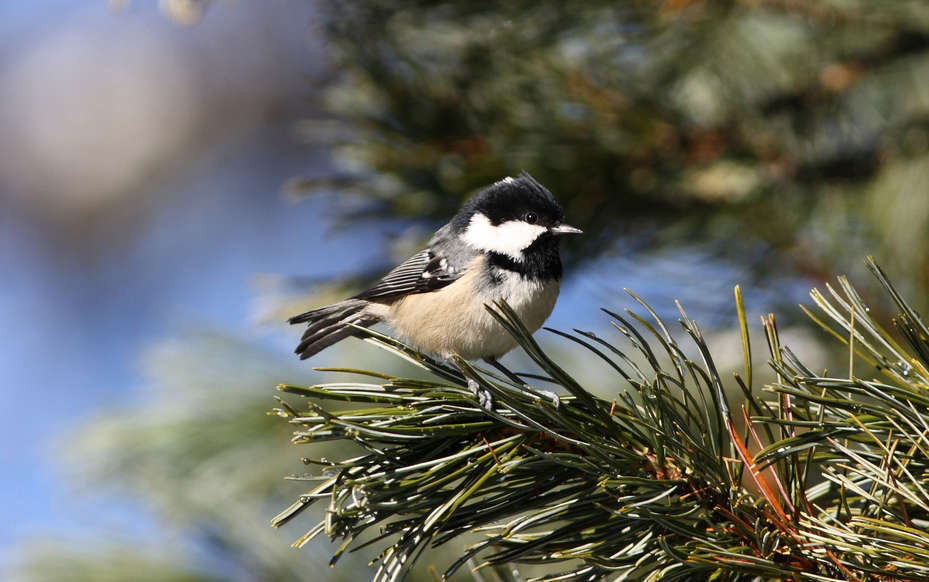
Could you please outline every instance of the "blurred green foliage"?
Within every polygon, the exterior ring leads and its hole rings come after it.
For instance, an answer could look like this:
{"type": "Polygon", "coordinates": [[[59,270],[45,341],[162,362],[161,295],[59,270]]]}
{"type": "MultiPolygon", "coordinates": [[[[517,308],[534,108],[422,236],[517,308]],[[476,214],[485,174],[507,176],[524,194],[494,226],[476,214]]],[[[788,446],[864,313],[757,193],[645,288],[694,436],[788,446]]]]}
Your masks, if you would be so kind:
{"type": "Polygon", "coordinates": [[[127,497],[140,505],[130,510],[157,517],[158,525],[187,541],[173,545],[156,540],[134,543],[129,539],[107,539],[105,531],[99,540],[74,545],[55,539],[67,552],[39,545],[27,553],[17,580],[86,580],[123,579],[137,568],[152,580],[258,579],[267,581],[295,579],[313,558],[298,555],[288,547],[288,540],[267,528],[268,518],[293,490],[280,477],[301,467],[298,459],[280,444],[290,437],[268,413],[271,396],[259,389],[274,379],[309,375],[283,355],[270,355],[255,344],[233,340],[221,334],[200,333],[182,336],[155,346],[143,359],[149,383],[132,406],[122,409],[108,408],[59,445],[58,452],[69,484],[78,493],[115,500],[127,497]]]}
{"type": "Polygon", "coordinates": [[[303,187],[357,193],[375,202],[345,214],[347,219],[387,215],[443,221],[473,189],[525,169],[551,188],[566,206],[568,218],[589,233],[575,242],[573,260],[629,250],[639,254],[666,247],[708,243],[712,251],[780,279],[793,274],[821,281],[838,272],[860,273],[862,256],[872,252],[919,291],[929,288],[929,256],[925,251],[929,217],[929,7],[918,1],[746,1],[708,2],[681,0],[566,3],[556,2],[433,2],[370,0],[320,3],[325,33],[333,49],[333,78],[326,90],[326,104],[334,119],[304,122],[302,135],[335,148],[342,170],[331,176],[302,182],[303,187]]]}
{"type": "Polygon", "coordinates": [[[26,549],[19,558],[24,565],[14,579],[35,582],[124,582],[130,573],[136,582],[219,582],[225,578],[204,572],[198,572],[188,567],[189,555],[160,548],[153,552],[151,548],[135,549],[120,545],[104,548],[91,548],[84,546],[64,547],[60,544],[37,544],[26,549]],[[156,553],[156,557],[146,555],[156,553]]]}

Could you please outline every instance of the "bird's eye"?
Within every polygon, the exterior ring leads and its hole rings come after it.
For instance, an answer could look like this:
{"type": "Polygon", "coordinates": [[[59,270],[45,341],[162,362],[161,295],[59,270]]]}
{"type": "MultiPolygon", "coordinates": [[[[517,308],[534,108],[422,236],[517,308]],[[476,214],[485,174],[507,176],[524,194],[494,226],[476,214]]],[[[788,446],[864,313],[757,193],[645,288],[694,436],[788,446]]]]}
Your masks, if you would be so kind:
{"type": "Polygon", "coordinates": [[[532,212],[530,212],[526,214],[524,219],[527,223],[531,224],[535,224],[538,220],[538,218],[536,214],[532,212]]]}

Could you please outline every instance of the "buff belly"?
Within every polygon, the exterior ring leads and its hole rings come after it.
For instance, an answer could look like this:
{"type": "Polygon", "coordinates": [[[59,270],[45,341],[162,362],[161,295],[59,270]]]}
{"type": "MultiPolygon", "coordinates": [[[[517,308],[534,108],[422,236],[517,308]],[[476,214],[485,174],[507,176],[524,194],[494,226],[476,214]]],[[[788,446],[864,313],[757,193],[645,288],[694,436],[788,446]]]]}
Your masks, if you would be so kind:
{"type": "Polygon", "coordinates": [[[560,283],[556,280],[530,282],[517,273],[507,272],[496,285],[479,285],[482,270],[473,265],[464,276],[440,290],[408,296],[388,306],[383,306],[382,317],[407,341],[422,351],[447,358],[455,354],[469,360],[489,357],[498,358],[516,346],[515,341],[485,308],[485,304],[491,304],[496,300],[503,299],[513,308],[530,332],[536,331],[551,314],[558,296],[560,283]]]}

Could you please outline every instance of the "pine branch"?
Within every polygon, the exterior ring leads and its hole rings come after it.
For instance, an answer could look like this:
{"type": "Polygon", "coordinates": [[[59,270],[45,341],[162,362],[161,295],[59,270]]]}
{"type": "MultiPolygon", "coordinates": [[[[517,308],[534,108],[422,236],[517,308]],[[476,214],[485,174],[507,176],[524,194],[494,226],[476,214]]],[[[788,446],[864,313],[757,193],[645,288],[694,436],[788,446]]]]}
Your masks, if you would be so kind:
{"type": "MultiPolygon", "coordinates": [[[[341,542],[332,559],[333,565],[346,550],[380,545],[375,580],[399,580],[426,547],[442,545],[470,532],[484,535],[444,571],[445,578],[477,559],[480,565],[563,562],[563,570],[541,580],[765,578],[805,580],[929,579],[929,485],[925,476],[929,460],[929,331],[873,262],[868,263],[902,312],[893,322],[902,340],[880,327],[846,279],[826,296],[815,290],[812,295],[823,314],[816,319],[840,338],[848,338],[856,361],[875,362],[884,379],[818,377],[779,341],[773,315],[764,319],[772,365],[779,376],[764,400],[750,391],[751,359],[746,357],[746,383],[735,377],[747,400],[740,410],[733,409],[702,332],[681,308],[680,324],[690,342],[682,346],[646,303],[636,297],[649,315],[605,313],[633,348],[630,352],[587,331],[555,332],[597,355],[615,376],[618,395],[612,402],[595,397],[546,355],[505,303],[488,307],[545,374],[524,385],[465,361],[437,362],[386,336],[370,331],[367,339],[428,371],[435,379],[419,380],[357,370],[339,370],[367,376],[374,381],[278,388],[307,398],[306,412],[285,405],[276,412],[296,425],[295,444],[341,439],[354,442],[366,453],[334,462],[306,460],[324,467],[323,474],[298,477],[318,484],[271,522],[278,527],[320,500],[327,502],[326,517],[293,544],[300,547],[321,533],[341,542]],[[494,410],[483,410],[466,386],[471,378],[494,396],[494,410]],[[556,404],[535,385],[541,378],[568,393],[556,404]],[[315,401],[354,403],[346,409],[325,408],[315,401]]],[[[750,343],[738,288],[737,308],[746,354],[750,343]]]]}

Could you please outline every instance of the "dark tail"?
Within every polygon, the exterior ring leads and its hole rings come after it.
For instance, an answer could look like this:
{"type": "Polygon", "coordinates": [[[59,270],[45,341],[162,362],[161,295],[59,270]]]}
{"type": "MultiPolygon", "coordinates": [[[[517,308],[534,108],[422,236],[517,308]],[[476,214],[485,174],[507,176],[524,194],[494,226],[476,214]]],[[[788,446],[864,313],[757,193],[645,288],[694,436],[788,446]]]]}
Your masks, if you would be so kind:
{"type": "Polygon", "coordinates": [[[347,337],[360,335],[360,331],[349,324],[367,327],[381,320],[377,317],[363,312],[368,302],[361,300],[349,299],[338,303],[310,311],[290,318],[288,322],[292,324],[309,323],[307,328],[294,352],[300,355],[300,359],[306,359],[335,343],[347,337]]]}

